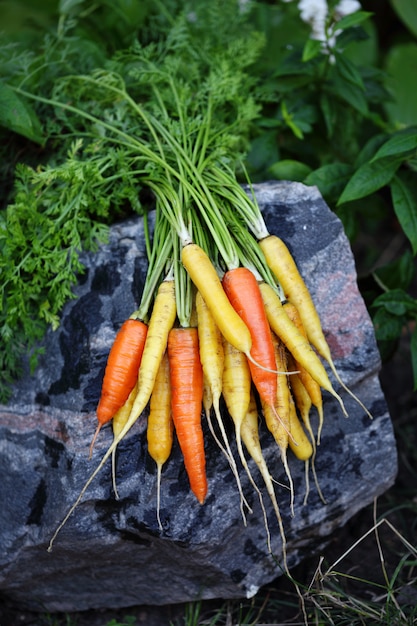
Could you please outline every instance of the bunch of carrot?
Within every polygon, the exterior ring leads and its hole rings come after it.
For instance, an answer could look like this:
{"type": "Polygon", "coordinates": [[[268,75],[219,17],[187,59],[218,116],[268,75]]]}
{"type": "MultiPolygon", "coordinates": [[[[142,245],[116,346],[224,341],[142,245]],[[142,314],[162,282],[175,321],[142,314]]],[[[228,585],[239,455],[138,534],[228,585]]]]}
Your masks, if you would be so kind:
{"type": "Polygon", "coordinates": [[[323,426],[322,390],[335,397],[346,414],[342,399],[335,391],[322,360],[326,362],[340,384],[344,386],[334,365],[312,298],[285,243],[277,236],[268,232],[255,198],[248,196],[227,170],[205,171],[204,177],[195,178],[196,187],[174,195],[172,185],[169,195],[163,185],[155,186],[156,216],[153,238],[149,243],[149,267],[140,306],[120,328],[109,355],[97,411],[98,425],[91,444],[91,450],[102,426],[112,421],[113,441],[53,537],[50,546],[94,478],[111,455],[113,463],[113,479],[116,496],[116,448],[147,408],[147,441],[149,454],[157,465],[157,520],[162,530],[159,514],[162,467],[171,454],[175,434],[181,450],[191,489],[200,504],[204,503],[208,490],[202,418],[204,413],[211,431],[228,460],[240,493],[242,514],[245,520],[244,505],[248,506],[243,493],[238,470],[228,439],[228,419],[232,423],[240,461],[260,499],[270,548],[270,536],[262,494],[250,472],[244,449],[258,467],[277,518],[285,552],[285,535],[272,477],[261,449],[259,427],[265,425],[276,442],[288,479],[293,507],[292,481],[287,459],[288,448],[305,464],[307,478],[310,461],[314,470],[314,458],[323,426]],[[318,411],[318,426],[316,436],[310,420],[312,406],[318,411]],[[226,404],[228,416],[221,413],[221,396],[226,404]],[[212,423],[213,414],[217,423],[219,438],[212,423]],[[192,201],[183,201],[192,193],[192,201]]]}

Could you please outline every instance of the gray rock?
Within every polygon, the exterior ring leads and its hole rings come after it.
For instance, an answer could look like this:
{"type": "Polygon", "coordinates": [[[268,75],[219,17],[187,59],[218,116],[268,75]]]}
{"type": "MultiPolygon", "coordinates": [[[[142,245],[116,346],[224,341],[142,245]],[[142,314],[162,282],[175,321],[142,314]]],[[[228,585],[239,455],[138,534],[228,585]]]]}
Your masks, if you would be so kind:
{"type": "MultiPolygon", "coordinates": [[[[118,608],[141,604],[163,605],[196,599],[249,597],[282,573],[277,561],[268,553],[263,518],[258,499],[242,470],[241,477],[245,495],[253,508],[244,526],[236,483],[205,422],[209,492],[205,505],[199,505],[190,491],[177,443],[163,471],[161,502],[162,532],[156,518],[156,468],[146,452],[145,419],[140,420],[120,445],[117,460],[117,477],[120,499],[116,501],[112,489],[109,462],[92,483],[82,501],[56,539],[52,553],[47,552],[49,540],[112,439],[110,427],[102,429],[91,461],[87,451],[96,425],[95,414],[105,362],[116,331],[137,305],[146,270],[142,220],[137,218],[112,226],[110,244],[83,258],[87,269],[76,289],[77,298],[66,305],[59,330],[47,333],[44,356],[34,376],[28,374],[14,386],[10,404],[0,407],[0,591],[23,607],[49,611],[76,611],[97,608],[118,608]]],[[[336,400],[324,393],[325,426],[315,465],[326,503],[322,502],[312,480],[307,504],[303,504],[305,492],[304,465],[288,454],[295,488],[295,516],[290,515],[288,489],[276,487],[286,531],[289,567],[318,552],[329,540],[331,533],[393,484],[398,467],[391,421],[378,379],[380,362],[371,322],[358,289],[353,256],[339,219],[329,210],[317,190],[296,183],[272,182],[254,186],[270,231],[283,236],[295,256],[316,303],[336,364],[346,384],[357,394],[375,417],[371,421],[357,403],[341,390],[350,417],[344,417],[336,400]]],[[[285,475],[273,441],[263,427],[261,440],[271,472],[278,481],[285,482],[285,475]]],[[[281,540],[271,507],[265,494],[274,556],[281,560],[281,540]]]]}

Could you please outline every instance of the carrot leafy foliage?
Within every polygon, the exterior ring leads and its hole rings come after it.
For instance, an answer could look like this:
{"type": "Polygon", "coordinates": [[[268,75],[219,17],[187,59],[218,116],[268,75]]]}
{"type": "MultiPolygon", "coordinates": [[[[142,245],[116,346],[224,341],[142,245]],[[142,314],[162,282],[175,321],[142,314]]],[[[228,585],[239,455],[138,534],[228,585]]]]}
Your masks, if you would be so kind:
{"type": "Polygon", "coordinates": [[[185,206],[192,201],[186,190],[202,179],[202,173],[207,167],[227,163],[227,171],[234,171],[249,148],[248,136],[251,125],[258,114],[257,83],[250,71],[263,46],[263,38],[251,24],[250,13],[233,0],[222,2],[172,2],[169,12],[157,3],[147,3],[135,33],[125,34],[122,45],[106,46],[105,38],[93,41],[87,31],[84,13],[61,14],[54,36],[49,33],[29,54],[24,43],[8,42],[0,51],[1,59],[13,58],[13,63],[4,63],[0,95],[0,122],[8,139],[16,146],[16,134],[32,143],[25,162],[18,162],[13,172],[14,181],[0,214],[1,288],[0,313],[0,366],[4,374],[0,389],[0,398],[6,400],[10,383],[19,375],[23,354],[29,354],[32,368],[36,365],[41,339],[47,327],[58,328],[63,305],[74,295],[72,289],[83,269],[79,254],[106,241],[109,225],[120,216],[144,213],[151,205],[142,206],[140,190],[145,187],[164,195],[169,200],[177,196],[185,206]],[[16,118],[2,116],[2,101],[15,103],[16,118]]]}

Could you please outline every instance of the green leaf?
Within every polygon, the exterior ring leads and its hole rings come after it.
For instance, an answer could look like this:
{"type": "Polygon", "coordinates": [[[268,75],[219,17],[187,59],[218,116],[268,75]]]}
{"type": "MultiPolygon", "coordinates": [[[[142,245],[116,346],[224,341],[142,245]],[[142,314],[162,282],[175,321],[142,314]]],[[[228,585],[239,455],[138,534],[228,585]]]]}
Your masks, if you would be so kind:
{"type": "Polygon", "coordinates": [[[77,8],[83,4],[85,0],[60,0],[59,5],[59,10],[60,14],[69,14],[73,12],[75,8],[77,8]]]}
{"type": "Polygon", "coordinates": [[[400,257],[392,262],[378,268],[374,272],[379,283],[383,285],[387,289],[391,289],[400,288],[406,291],[410,286],[416,271],[413,254],[409,248],[400,257]]]}
{"type": "Polygon", "coordinates": [[[378,341],[392,341],[398,339],[400,336],[403,328],[404,322],[403,318],[390,314],[385,308],[379,308],[376,312],[372,319],[375,329],[375,336],[378,341]]]}
{"type": "MultiPolygon", "coordinates": [[[[363,89],[352,83],[346,80],[344,76],[339,72],[336,65],[334,69],[333,81],[328,86],[328,90],[335,96],[339,98],[361,113],[365,117],[368,113],[368,104],[363,89]]],[[[346,115],[350,114],[346,111],[346,115]]]]}
{"type": "Polygon", "coordinates": [[[385,82],[386,87],[391,93],[393,97],[393,101],[384,101],[385,110],[390,120],[395,124],[412,125],[417,123],[417,91],[415,88],[415,78],[417,75],[417,45],[415,42],[393,45],[387,53],[386,68],[387,76],[385,82]]]}
{"type": "Polygon", "coordinates": [[[303,50],[302,59],[303,62],[307,62],[316,57],[322,53],[322,42],[314,39],[309,38],[306,43],[303,50]]]}
{"type": "Polygon", "coordinates": [[[311,171],[311,168],[307,165],[299,161],[289,159],[285,159],[272,164],[268,169],[268,175],[281,180],[288,180],[302,182],[308,175],[311,171]]]}
{"type": "Polygon", "coordinates": [[[343,30],[351,27],[356,26],[362,23],[372,16],[373,14],[372,12],[360,11],[355,12],[345,16],[339,20],[335,26],[339,30],[343,30]]]}
{"type": "Polygon", "coordinates": [[[373,308],[379,307],[383,308],[392,315],[399,317],[413,317],[417,316],[417,300],[401,289],[393,289],[377,297],[374,301],[372,305],[373,308]]]}
{"type": "Polygon", "coordinates": [[[287,106],[285,101],[281,101],[281,112],[283,119],[285,123],[291,130],[296,137],[301,140],[304,138],[303,132],[299,125],[298,125],[294,119],[294,115],[288,111],[287,106]]]}
{"type": "Polygon", "coordinates": [[[379,149],[371,160],[372,161],[389,156],[404,155],[415,152],[417,149],[417,128],[413,127],[399,132],[392,135],[379,149]]]}
{"type": "Polygon", "coordinates": [[[17,96],[11,87],[0,81],[0,125],[27,138],[43,146],[44,140],[40,122],[33,109],[25,102],[17,96]]]}
{"type": "Polygon", "coordinates": [[[377,150],[387,141],[387,137],[390,137],[385,133],[380,133],[375,135],[374,135],[369,139],[356,157],[354,165],[356,169],[363,165],[372,160],[377,150]]]}
{"type": "Polygon", "coordinates": [[[391,0],[391,4],[405,26],[407,28],[417,37],[417,0],[391,0]]]}
{"type": "Polygon", "coordinates": [[[417,324],[412,332],[410,344],[411,360],[413,376],[413,390],[416,391],[417,389],[417,324]]]}
{"type": "Polygon", "coordinates": [[[314,185],[318,187],[322,195],[327,198],[337,198],[346,184],[352,174],[352,166],[342,163],[332,163],[323,166],[313,171],[305,178],[303,182],[308,185],[314,185]]]}
{"type": "Polygon", "coordinates": [[[391,180],[391,192],[393,203],[395,213],[402,228],[404,233],[408,238],[411,244],[414,255],[417,255],[417,203],[416,174],[408,171],[401,171],[391,180]]]}
{"type": "Polygon", "coordinates": [[[338,205],[347,202],[362,198],[373,193],[383,187],[389,184],[398,168],[401,164],[403,159],[399,158],[386,157],[377,161],[368,162],[361,166],[353,175],[344,189],[338,201],[338,205]]]}
{"type": "Polygon", "coordinates": [[[355,85],[362,90],[364,90],[364,86],[362,78],[354,63],[348,59],[345,55],[337,52],[335,52],[336,67],[339,73],[345,80],[353,85],[355,85]]]}
{"type": "Polygon", "coordinates": [[[327,135],[330,139],[332,137],[334,129],[336,117],[334,110],[333,103],[333,99],[329,97],[329,95],[324,92],[320,94],[320,109],[322,113],[326,127],[327,131],[327,135]]]}
{"type": "Polygon", "coordinates": [[[337,50],[342,51],[352,61],[363,70],[366,70],[377,65],[379,61],[379,43],[378,38],[379,36],[376,25],[372,20],[369,19],[361,25],[343,30],[335,28],[336,42],[337,50]]]}

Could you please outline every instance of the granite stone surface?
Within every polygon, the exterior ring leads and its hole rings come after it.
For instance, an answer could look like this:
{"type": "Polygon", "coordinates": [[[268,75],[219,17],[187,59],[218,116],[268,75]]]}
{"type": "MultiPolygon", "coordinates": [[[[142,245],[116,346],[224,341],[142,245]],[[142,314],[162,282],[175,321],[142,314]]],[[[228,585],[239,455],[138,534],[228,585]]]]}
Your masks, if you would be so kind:
{"type": "MultiPolygon", "coordinates": [[[[137,306],[146,272],[146,261],[142,219],[136,218],[112,226],[109,242],[96,253],[82,256],[86,269],[75,290],[77,297],[65,306],[60,328],[44,337],[45,352],[34,375],[27,374],[14,385],[11,401],[0,410],[0,592],[23,606],[40,611],[77,611],[95,608],[119,608],[141,604],[162,605],[198,599],[250,597],[281,573],[281,539],[271,506],[264,492],[274,557],[268,552],[263,517],[258,498],[242,469],[241,478],[244,493],[253,510],[244,525],[235,480],[204,419],[209,493],[204,505],[199,505],[190,490],[177,442],[162,474],[161,501],[162,532],[158,526],[156,514],[156,467],[146,450],[146,414],[140,419],[120,445],[117,454],[117,483],[120,497],[117,501],[112,490],[110,462],[98,475],[57,538],[51,553],[47,551],[50,538],[112,440],[111,428],[105,427],[99,435],[91,461],[87,452],[96,424],[95,412],[108,353],[118,328],[137,306]]],[[[331,533],[393,484],[397,470],[397,456],[392,424],[378,378],[380,362],[372,324],[357,286],[354,260],[340,220],[329,209],[316,189],[293,183],[271,181],[253,186],[270,232],[280,235],[291,249],[315,301],[336,364],[344,381],[370,410],[373,420],[333,381],[350,415],[345,418],[336,400],[324,391],[325,422],[316,460],[317,475],[326,504],[320,498],[311,475],[308,501],[304,503],[306,485],[304,465],[289,453],[289,463],[295,487],[295,516],[290,515],[288,488],[275,487],[286,531],[289,567],[316,552],[329,541],[331,533]]],[[[261,423],[263,452],[275,480],[287,482],[275,443],[261,423]]],[[[253,463],[248,462],[261,488],[263,483],[253,463]]],[[[232,440],[233,427],[226,423],[232,440]]]]}

